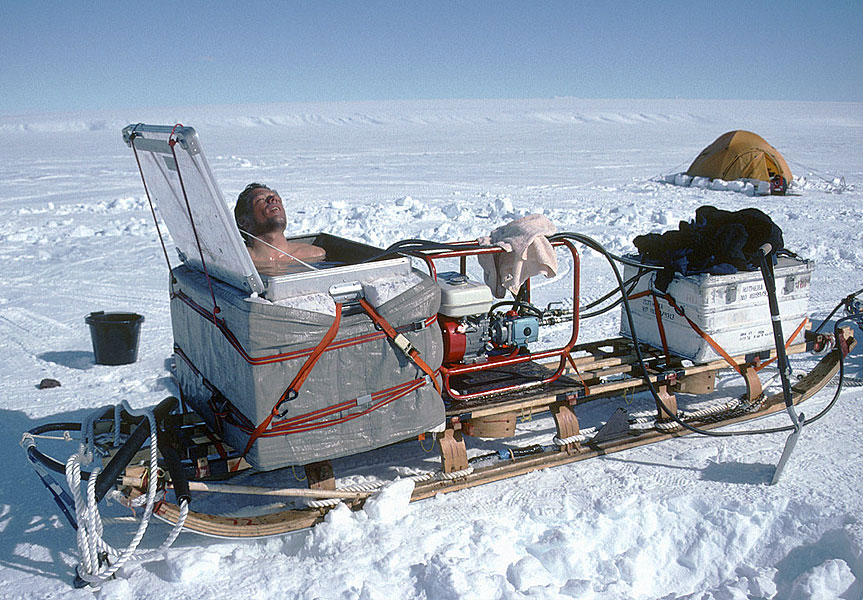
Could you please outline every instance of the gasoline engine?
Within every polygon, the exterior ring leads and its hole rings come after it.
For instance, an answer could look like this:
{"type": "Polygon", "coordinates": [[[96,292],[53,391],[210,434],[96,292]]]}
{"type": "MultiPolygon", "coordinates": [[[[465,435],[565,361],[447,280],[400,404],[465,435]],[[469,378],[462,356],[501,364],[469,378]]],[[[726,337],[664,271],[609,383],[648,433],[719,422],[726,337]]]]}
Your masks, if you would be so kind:
{"type": "Polygon", "coordinates": [[[539,328],[572,320],[572,310],[548,307],[540,310],[523,299],[521,293],[515,300],[503,301],[494,304],[490,286],[473,281],[466,275],[455,272],[437,273],[437,279],[441,289],[441,307],[437,318],[443,333],[444,349],[443,365],[447,366],[482,363],[497,357],[528,353],[528,345],[539,340],[539,328]],[[495,310],[505,306],[507,310],[495,310]]]}

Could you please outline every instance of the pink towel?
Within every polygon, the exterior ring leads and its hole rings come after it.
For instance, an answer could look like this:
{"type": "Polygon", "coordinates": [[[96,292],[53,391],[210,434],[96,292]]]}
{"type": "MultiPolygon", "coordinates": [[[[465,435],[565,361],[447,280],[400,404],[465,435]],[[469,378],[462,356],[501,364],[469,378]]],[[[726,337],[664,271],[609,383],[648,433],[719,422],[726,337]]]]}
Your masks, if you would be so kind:
{"type": "Polygon", "coordinates": [[[546,236],[556,234],[556,227],[545,215],[531,214],[493,230],[490,236],[477,240],[484,245],[495,245],[505,249],[504,253],[479,255],[478,260],[484,271],[485,282],[492,290],[495,297],[502,298],[508,289],[514,296],[523,283],[532,276],[542,273],[547,277],[555,277],[557,270],[557,261],[555,252],[546,236]]]}

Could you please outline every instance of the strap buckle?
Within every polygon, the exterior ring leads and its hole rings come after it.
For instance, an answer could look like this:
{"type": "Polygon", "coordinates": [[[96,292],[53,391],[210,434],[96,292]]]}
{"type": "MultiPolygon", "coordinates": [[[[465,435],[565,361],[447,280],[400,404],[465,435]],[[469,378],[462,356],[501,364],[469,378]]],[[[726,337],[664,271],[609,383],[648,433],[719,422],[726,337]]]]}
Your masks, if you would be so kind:
{"type": "Polygon", "coordinates": [[[416,350],[407,337],[400,333],[392,339],[393,343],[409,358],[411,358],[413,352],[416,352],[416,350]]]}

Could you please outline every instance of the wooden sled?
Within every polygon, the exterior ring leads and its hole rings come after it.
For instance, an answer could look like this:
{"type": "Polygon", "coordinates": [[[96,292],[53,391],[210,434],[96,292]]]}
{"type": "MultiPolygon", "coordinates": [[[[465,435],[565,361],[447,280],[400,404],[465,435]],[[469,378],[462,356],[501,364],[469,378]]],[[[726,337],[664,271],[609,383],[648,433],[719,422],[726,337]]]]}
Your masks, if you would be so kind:
{"type": "MultiPolygon", "coordinates": [[[[484,402],[452,403],[447,412],[447,429],[438,435],[443,475],[416,483],[411,502],[526,474],[533,471],[580,461],[693,433],[666,420],[660,407],[653,427],[632,428],[618,408],[592,438],[576,442],[579,432],[575,410],[579,405],[631,391],[642,391],[646,385],[636,370],[631,344],[622,338],[600,343],[583,344],[577,348],[586,355],[576,360],[581,379],[577,380],[567,376],[542,389],[484,402]],[[465,434],[477,420],[525,412],[551,412],[557,428],[555,439],[560,443],[552,447],[534,447],[513,452],[510,458],[485,466],[470,467],[465,444],[465,434]]],[[[230,538],[250,538],[277,535],[310,527],[321,521],[331,506],[276,511],[258,516],[233,517],[190,511],[184,529],[206,535],[230,538]]],[[[704,431],[763,417],[782,410],[786,407],[782,392],[765,398],[761,393],[757,375],[745,375],[747,391],[740,404],[700,417],[698,412],[688,419],[689,424],[704,431]]],[[[720,360],[703,365],[669,367],[648,376],[659,389],[665,404],[676,407],[675,393],[704,393],[710,391],[715,374],[729,366],[720,360]]],[[[336,498],[356,511],[374,491],[326,489],[314,485],[307,489],[289,489],[238,487],[229,491],[276,497],[336,498]]],[[[843,349],[837,348],[826,354],[812,370],[793,385],[793,403],[800,404],[824,388],[838,372],[843,349]]],[[[180,512],[177,505],[163,500],[154,513],[169,523],[175,523],[180,512]]],[[[192,491],[225,492],[230,483],[220,489],[214,484],[191,482],[192,491]]],[[[753,365],[772,356],[735,357],[742,364],[753,365]]],[[[649,372],[663,358],[652,352],[647,361],[649,372]]],[[[845,330],[846,352],[856,344],[849,328],[845,330]]],[[[788,347],[789,355],[806,351],[806,343],[788,347]]],[[[134,493],[134,487],[125,487],[126,494],[134,493]]]]}

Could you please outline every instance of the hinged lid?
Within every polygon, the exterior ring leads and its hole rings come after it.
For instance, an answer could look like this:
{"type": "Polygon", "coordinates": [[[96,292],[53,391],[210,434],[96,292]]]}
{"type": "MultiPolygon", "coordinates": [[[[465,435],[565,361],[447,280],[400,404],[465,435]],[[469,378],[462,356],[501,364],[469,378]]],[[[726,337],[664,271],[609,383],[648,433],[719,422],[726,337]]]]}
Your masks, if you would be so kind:
{"type": "Polygon", "coordinates": [[[201,271],[204,265],[210,274],[240,289],[254,293],[264,293],[265,286],[250,257],[235,222],[203,153],[195,130],[191,127],[136,124],[123,128],[123,139],[135,152],[147,193],[167,226],[183,262],[201,271]]]}

